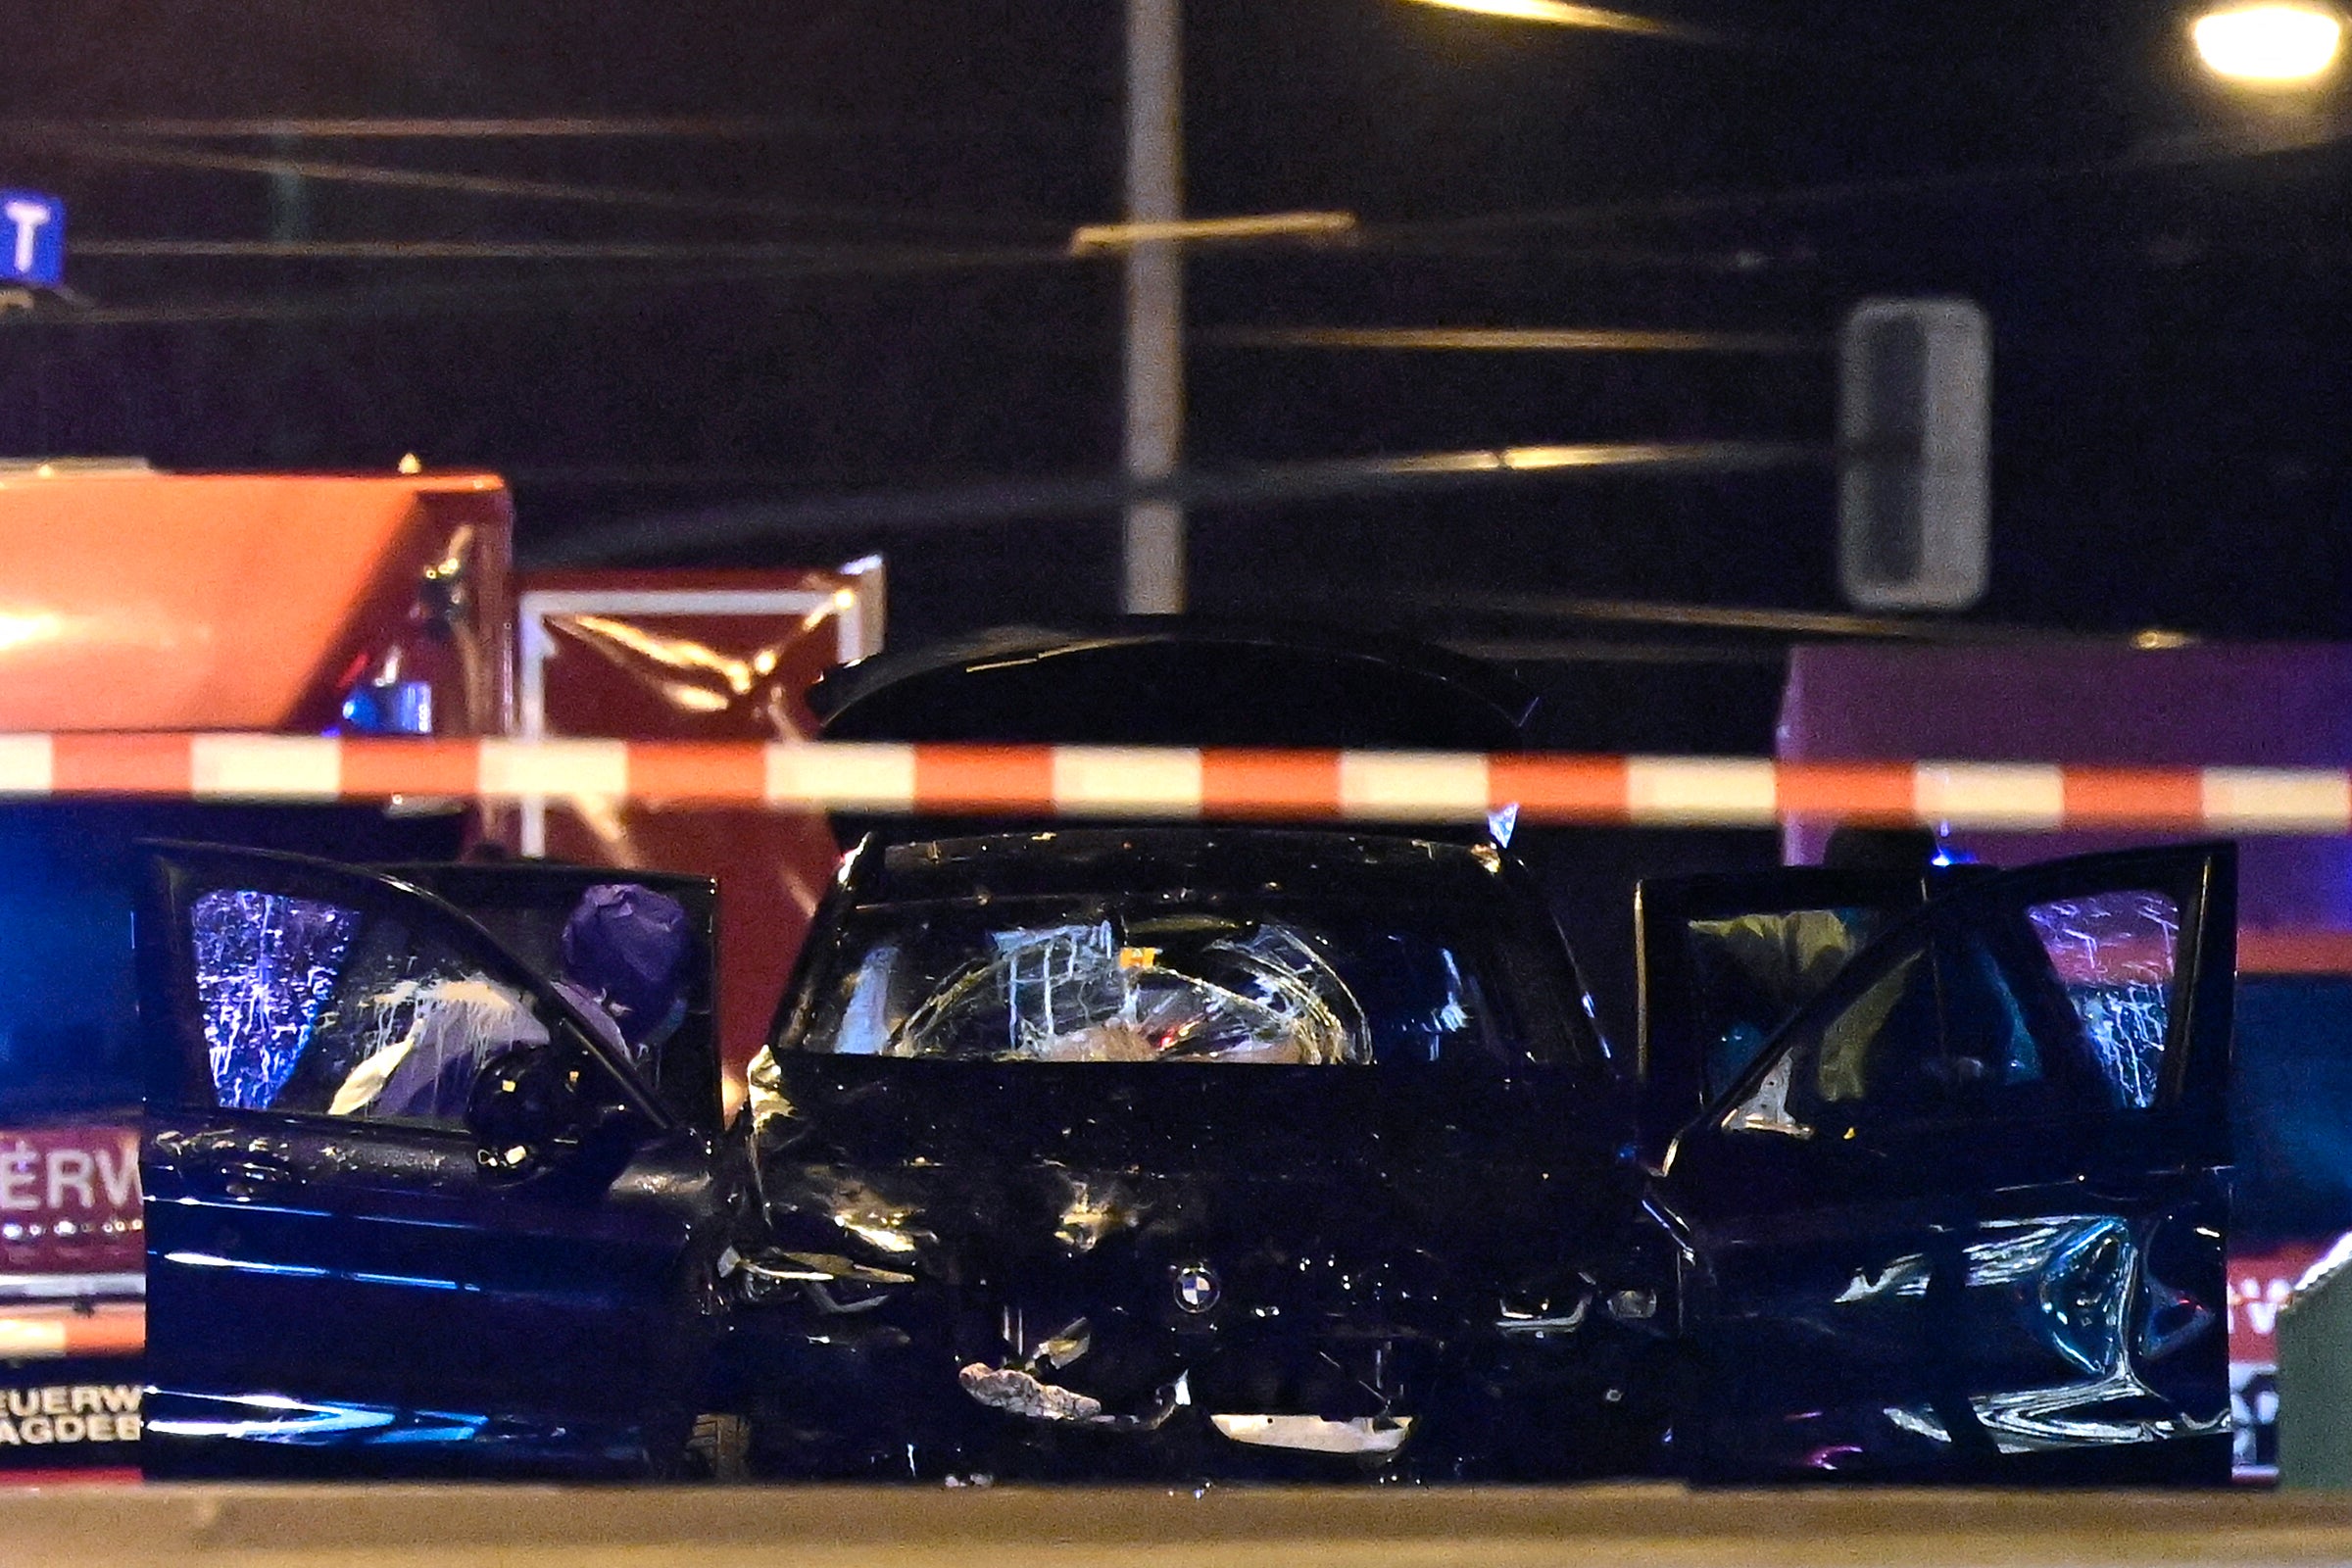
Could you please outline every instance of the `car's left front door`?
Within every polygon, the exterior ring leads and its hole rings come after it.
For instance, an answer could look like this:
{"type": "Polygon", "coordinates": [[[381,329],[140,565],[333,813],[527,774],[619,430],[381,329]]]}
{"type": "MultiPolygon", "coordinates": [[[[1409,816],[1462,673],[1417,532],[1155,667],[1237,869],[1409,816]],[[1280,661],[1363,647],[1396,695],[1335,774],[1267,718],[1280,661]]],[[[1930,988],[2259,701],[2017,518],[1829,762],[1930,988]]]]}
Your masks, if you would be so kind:
{"type": "Polygon", "coordinates": [[[160,852],[139,930],[149,1117],[141,1160],[149,1213],[149,1397],[144,1457],[152,1474],[639,1473],[674,1462],[701,1398],[708,1284],[720,1208],[709,1135],[677,1119],[559,994],[450,905],[395,878],[289,857],[176,846],[160,852]],[[489,1122],[481,1101],[501,1086],[543,1108],[489,1122]]]}

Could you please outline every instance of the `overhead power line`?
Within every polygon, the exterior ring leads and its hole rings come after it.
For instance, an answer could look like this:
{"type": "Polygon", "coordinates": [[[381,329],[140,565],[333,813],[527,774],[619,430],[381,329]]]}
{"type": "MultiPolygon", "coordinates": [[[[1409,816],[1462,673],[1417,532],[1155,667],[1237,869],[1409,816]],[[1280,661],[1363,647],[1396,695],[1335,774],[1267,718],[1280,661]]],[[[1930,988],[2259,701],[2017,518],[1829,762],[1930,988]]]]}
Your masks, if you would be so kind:
{"type": "Polygon", "coordinates": [[[1286,238],[1343,242],[1353,234],[1358,221],[1352,213],[1328,211],[1290,212],[1147,221],[1123,221],[1081,225],[1072,231],[1067,247],[1073,256],[1127,251],[1142,245],[1170,243],[1189,244],[1286,238]]]}
{"type": "Polygon", "coordinates": [[[1714,45],[1733,42],[1726,34],[1644,16],[1563,0],[1421,0],[1422,4],[1510,21],[1618,33],[1679,42],[1714,45]]]}
{"type": "Polygon", "coordinates": [[[385,318],[421,315],[610,309],[616,300],[725,284],[752,287],[826,277],[883,277],[1061,267],[1073,264],[1060,246],[956,249],[845,245],[808,246],[773,262],[746,261],[736,265],[566,274],[510,283],[471,281],[328,290],[307,295],[188,300],[148,305],[101,306],[74,311],[43,309],[0,313],[0,332],[47,328],[66,329],[385,318]]]}
{"type": "Polygon", "coordinates": [[[1041,224],[1014,225],[966,216],[833,206],[786,201],[596,185],[471,173],[414,170],[318,159],[240,154],[181,147],[160,142],[46,134],[0,124],[0,139],[38,146],[59,157],[96,162],[237,173],[538,202],[981,234],[1045,231],[1041,224]]]}
{"type": "Polygon", "coordinates": [[[1196,331],[1194,342],[1213,347],[1398,352],[1587,352],[1807,355],[1827,352],[1832,344],[1820,337],[1781,333],[1569,328],[1259,327],[1226,326],[1196,331]]]}
{"type": "MultiPolygon", "coordinates": [[[[587,282],[331,295],[298,300],[201,301],[67,313],[9,313],[13,324],[101,325],[315,318],[443,309],[564,307],[590,288],[632,289],[865,274],[884,276],[1047,266],[1071,260],[1062,244],[932,250],[883,246],[731,251],[722,244],[674,253],[625,240],[570,253],[554,244],[484,242],[478,255],[452,242],[264,242],[100,239],[76,242],[81,255],[339,259],[418,258],[561,261],[742,262],[740,270],[664,275],[639,271],[592,285],[587,282]]],[[[1293,255],[1327,256],[1381,251],[1496,260],[1525,253],[1506,238],[1515,228],[1570,227],[1589,222],[1835,203],[2188,167],[2336,146],[2352,136],[2352,125],[2336,124],[2323,133],[2286,141],[2209,138],[2162,145],[2118,159],[2058,166],[2006,167],[1783,189],[1691,194],[1663,200],[1359,227],[1342,252],[1309,247],[1293,255]]],[[[453,184],[542,189],[597,201],[668,203],[671,193],[623,191],[264,158],[243,158],[142,147],[103,149],[94,155],[263,172],[291,169],[443,188],[453,184]]],[[[1820,260],[1741,249],[1716,254],[1606,248],[1545,253],[1555,261],[1604,268],[1685,266],[1736,273],[1820,260]]],[[[774,214],[810,211],[777,203],[721,204],[774,214]]],[[[1334,339],[1320,345],[1294,338],[1285,346],[1359,346],[1334,339]]],[[[1247,328],[1234,328],[1226,342],[1248,347],[1247,328]]],[[[1523,347],[1574,346],[1528,339],[1523,347]]],[[[677,200],[700,207],[707,199],[681,195],[677,200]]]]}
{"type": "Polygon", "coordinates": [[[224,118],[220,120],[0,120],[0,130],[27,136],[139,136],[160,141],[234,141],[294,136],[326,141],[521,141],[525,139],[573,139],[755,141],[818,129],[852,129],[852,124],[828,120],[761,120],[709,116],[525,116],[521,118],[224,118]]]}
{"type": "MultiPolygon", "coordinates": [[[[1475,259],[1518,257],[1523,248],[1498,241],[1514,231],[1835,206],[2180,169],[2319,150],[2352,140],[2352,123],[2281,137],[2195,137],[2161,143],[2114,158],[2046,165],[2002,166],[1795,186],[1692,192],[1661,198],[1486,214],[1454,219],[1362,223],[1348,229],[1348,253],[1391,252],[1475,259]],[[1467,248],[1462,242],[1482,237],[1493,247],[1467,248]]],[[[59,156],[101,162],[308,179],[566,204],[982,233],[991,231],[1039,238],[1069,230],[1035,222],[1016,229],[969,217],[641,189],[183,148],[153,141],[93,135],[68,122],[0,122],[0,138],[47,148],[59,156]]],[[[1615,246],[1550,255],[1553,260],[1601,267],[1692,269],[1736,273],[1768,269],[1790,260],[1754,251],[1688,252],[1615,246]]],[[[79,254],[173,254],[130,250],[132,244],[168,245],[170,241],[77,241],[79,254]]],[[[259,257],[294,253],[190,249],[176,254],[259,257]]],[[[556,259],[551,250],[528,258],[487,254],[484,259],[556,259]]]]}
{"type": "Polygon", "coordinates": [[[757,139],[815,131],[828,132],[858,128],[846,122],[707,117],[609,117],[552,116],[512,118],[265,118],[69,120],[0,120],[0,132],[45,137],[205,139],[309,138],[314,139],[757,139]]]}
{"type": "MultiPolygon", "coordinates": [[[[1307,503],[1546,480],[1577,473],[1733,474],[1824,465],[1833,457],[1826,447],[1786,442],[1715,441],[1690,443],[1567,444],[1272,464],[1220,472],[1185,469],[1160,480],[1137,482],[1120,475],[1004,481],[945,490],[874,494],[721,507],[588,530],[533,553],[533,564],[594,564],[722,550],[760,542],[890,530],[933,531],[990,524],[1109,517],[1141,503],[1176,503],[1188,509],[1307,503]]],[[[596,488],[792,482],[783,470],[640,467],[546,469],[517,467],[507,474],[514,484],[596,488]]]]}
{"type": "MultiPolygon", "coordinates": [[[[153,237],[77,237],[73,248],[79,259],[366,262],[603,263],[779,262],[840,256],[843,244],[818,241],[628,240],[570,241],[405,239],[293,240],[153,237]]],[[[1544,253],[1552,265],[1602,270],[1753,272],[1767,266],[1790,266],[1795,258],[1655,250],[1581,249],[1544,253]]],[[[1392,343],[1321,340],[1334,331],[1361,337],[1357,329],[1209,328],[1193,341],[1231,347],[1569,348],[1589,346],[1566,341],[1392,343]]],[[[1298,249],[1297,239],[1319,240],[1285,230],[1258,234],[1199,236],[1204,257],[1251,250],[1298,249]]],[[[1475,249],[1433,248],[1437,254],[1463,259],[1518,259],[1522,253],[1513,248],[1475,249]]],[[[1066,245],[1056,248],[1062,259],[1099,260],[1099,253],[1075,253],[1066,245]]],[[[1770,339],[1757,338],[1752,351],[1776,352],[1770,339]]],[[[910,252],[888,252],[896,270],[910,252]]],[[[1654,345],[1663,352],[1685,346],[1668,340],[1654,345]]],[[[1451,338],[1463,335],[1454,329],[1432,329],[1451,338]]],[[[1618,346],[1594,341],[1593,350],[1618,346]]],[[[1361,329],[1380,332],[1423,329],[1361,329]]]]}
{"type": "Polygon", "coordinates": [[[1684,272],[1738,278],[1816,266],[1819,256],[1811,247],[1726,245],[1674,247],[1582,244],[1507,229],[1468,234],[1425,233],[1393,223],[1360,228],[1344,252],[1378,259],[1428,260],[1468,263],[1489,262],[1519,266],[1534,260],[1554,268],[1578,268],[1596,271],[1684,272]]]}
{"type": "MultiPolygon", "coordinates": [[[[931,115],[918,120],[854,119],[799,115],[745,117],[551,115],[530,117],[271,117],[69,119],[0,119],[0,129],[42,135],[127,137],[179,140],[486,140],[577,139],[627,140],[763,140],[813,137],[925,139],[963,136],[992,122],[931,115]]],[[[1020,122],[1026,131],[1051,123],[1091,135],[1097,127],[1086,113],[1042,114],[1035,105],[1024,105],[1020,122]]]]}
{"type": "Polygon", "coordinates": [[[2340,122],[2316,129],[2225,136],[2203,135],[2159,141],[2114,157],[2036,165],[1997,165],[1928,173],[1895,174],[1803,186],[1741,188],[1548,209],[1530,209],[1441,220],[1367,224],[1359,233],[1358,244],[1365,249],[1433,238],[1490,234],[1527,228],[1571,228],[1616,224],[1642,220],[1672,220],[1966,193],[1974,191],[2180,170],[2324,150],[2352,141],[2352,122],[2340,122]]]}
{"type": "MultiPolygon", "coordinates": [[[[544,241],[144,239],[76,238],[74,249],[79,257],[163,259],[381,261],[567,261],[791,260],[824,254],[822,248],[805,242],[544,241]]],[[[1344,240],[1355,222],[1350,215],[1310,213],[1219,218],[1157,225],[1108,224],[1080,227],[1064,250],[1075,259],[1102,258],[1135,243],[1156,240],[1213,245],[1289,240],[1344,240]]]]}
{"type": "Polygon", "coordinates": [[[841,247],[799,242],[546,241],[456,241],[391,239],[346,240],[91,239],[76,237],[73,244],[77,258],[280,261],[630,262],[672,263],[694,261],[802,262],[837,253],[841,247]]]}

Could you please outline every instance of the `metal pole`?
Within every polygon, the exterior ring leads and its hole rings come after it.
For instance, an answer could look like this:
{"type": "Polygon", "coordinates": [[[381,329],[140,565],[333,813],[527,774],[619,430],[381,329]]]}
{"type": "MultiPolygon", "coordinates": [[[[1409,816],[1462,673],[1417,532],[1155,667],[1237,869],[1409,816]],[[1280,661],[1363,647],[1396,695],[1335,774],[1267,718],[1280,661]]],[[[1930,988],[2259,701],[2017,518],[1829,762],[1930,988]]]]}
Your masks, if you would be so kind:
{"type": "MultiPolygon", "coordinates": [[[[279,466],[298,466],[307,448],[296,425],[299,403],[295,388],[304,333],[299,325],[281,321],[265,328],[275,411],[269,449],[279,466]]],[[[270,176],[270,239],[284,244],[309,238],[311,220],[308,185],[302,174],[282,168],[270,176]]],[[[282,134],[271,139],[274,152],[291,158],[298,148],[297,139],[282,134]]]]}
{"type": "MultiPolygon", "coordinates": [[[[1180,462],[1184,410],[1183,354],[1183,260],[1179,244],[1153,240],[1133,246],[1126,268],[1124,466],[1131,481],[1152,482],[1171,475],[1180,462]]],[[[1182,218],[1181,0],[1127,0],[1127,215],[1130,222],[1170,221],[1182,218]]],[[[1183,510],[1173,502],[1152,501],[1130,505],[1125,515],[1121,608],[1130,613],[1180,613],[1186,603],[1186,527],[1183,510]]]]}

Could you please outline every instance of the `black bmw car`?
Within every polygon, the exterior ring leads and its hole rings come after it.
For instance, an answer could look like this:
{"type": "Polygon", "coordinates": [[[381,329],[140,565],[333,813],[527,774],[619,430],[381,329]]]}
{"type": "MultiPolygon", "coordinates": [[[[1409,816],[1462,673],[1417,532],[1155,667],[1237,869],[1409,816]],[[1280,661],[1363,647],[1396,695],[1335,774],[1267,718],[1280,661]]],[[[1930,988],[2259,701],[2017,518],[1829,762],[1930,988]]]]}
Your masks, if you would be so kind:
{"type": "Polygon", "coordinates": [[[1443,1448],[1449,1464],[1586,1470],[1621,1465],[1661,1432],[1659,1356],[1674,1270],[1665,1237],[1642,1234],[1627,1088],[1593,1028],[1580,985],[1537,893],[1490,844],[1199,827],[1013,834],[870,846],[853,858],[773,1044],[753,1065],[753,1138],[767,1249],[743,1263],[755,1306],[739,1314],[758,1454],[779,1469],[835,1474],[919,1469],[1116,1473],[1378,1466],[1443,1448]]]}
{"type": "MultiPolygon", "coordinates": [[[[149,1038],[150,1468],[158,1473],[739,1473],[779,1476],[1808,1476],[2225,1480],[2230,1452],[2222,1262],[2234,865],[2222,845],[2134,852],[2000,873],[1792,871],[1643,888],[1642,1038],[1612,1051],[1540,895],[1482,833],[906,823],[849,857],[754,1072],[749,1113],[722,1128],[709,1009],[709,885],[646,877],[637,892],[689,917],[671,1003],[605,1013],[564,936],[584,903],[629,901],[592,873],[532,866],[366,871],[234,851],[164,850],[140,934],[149,1038]]],[[[1429,663],[1395,679],[1353,665],[1315,689],[1391,692],[1378,710],[1425,744],[1492,746],[1492,715],[1429,663]]],[[[1083,688],[1066,643],[1029,660],[1002,648],[924,665],[897,687],[993,733],[1040,705],[948,701],[970,674],[1083,688]]],[[[1113,691],[1161,688],[1177,710],[1206,680],[1127,644],[1113,691]]],[[[832,706],[839,735],[911,722],[875,685],[832,706]]]]}

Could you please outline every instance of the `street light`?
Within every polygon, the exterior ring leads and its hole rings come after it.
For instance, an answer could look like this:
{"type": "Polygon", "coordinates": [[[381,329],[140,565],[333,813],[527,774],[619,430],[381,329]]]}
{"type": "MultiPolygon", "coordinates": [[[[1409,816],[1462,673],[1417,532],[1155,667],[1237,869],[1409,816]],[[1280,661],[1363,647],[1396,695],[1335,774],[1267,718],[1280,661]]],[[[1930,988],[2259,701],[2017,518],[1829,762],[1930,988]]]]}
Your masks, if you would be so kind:
{"type": "Polygon", "coordinates": [[[2247,85],[2278,87],[2307,85],[2327,74],[2334,63],[2342,41],[2343,20],[2331,7],[2310,0],[2261,0],[2257,3],[2230,6],[2204,14],[2191,26],[2192,41],[2207,68],[2223,78],[2247,85]]]}

